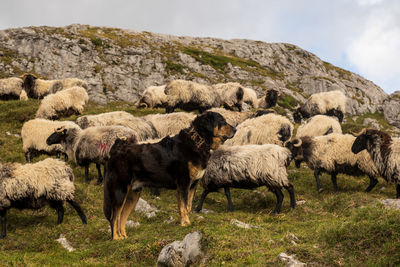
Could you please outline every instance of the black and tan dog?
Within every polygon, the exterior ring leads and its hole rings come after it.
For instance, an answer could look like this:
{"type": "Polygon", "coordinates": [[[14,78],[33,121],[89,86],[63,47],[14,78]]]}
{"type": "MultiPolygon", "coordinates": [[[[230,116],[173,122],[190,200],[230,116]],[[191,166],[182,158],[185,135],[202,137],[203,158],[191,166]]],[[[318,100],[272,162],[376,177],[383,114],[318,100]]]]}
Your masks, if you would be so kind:
{"type": "Polygon", "coordinates": [[[110,158],[106,165],[104,192],[104,214],[111,224],[112,238],[116,240],[126,238],[125,224],[130,213],[137,203],[142,187],[149,187],[177,189],[178,208],[182,226],[190,224],[189,215],[195,190],[199,180],[203,176],[210,154],[210,149],[216,149],[227,139],[233,137],[235,130],[220,114],[212,112],[206,112],[196,117],[189,128],[182,130],[175,137],[166,137],[157,143],[149,144],[138,144],[134,141],[117,139],[110,152],[110,158]]]}

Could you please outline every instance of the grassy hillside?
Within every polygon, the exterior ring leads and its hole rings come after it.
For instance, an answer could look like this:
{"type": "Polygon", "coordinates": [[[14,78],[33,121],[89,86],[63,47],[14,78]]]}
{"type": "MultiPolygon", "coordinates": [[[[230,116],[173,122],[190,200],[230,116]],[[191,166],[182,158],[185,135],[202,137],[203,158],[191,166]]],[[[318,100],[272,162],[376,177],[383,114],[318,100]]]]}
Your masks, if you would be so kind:
{"type": "MultiPolygon", "coordinates": [[[[295,254],[300,261],[325,266],[353,266],[400,265],[400,212],[386,209],[377,200],[395,197],[394,186],[386,184],[381,178],[375,189],[369,194],[363,192],[369,182],[367,177],[355,178],[339,174],[338,183],[341,192],[334,195],[329,175],[321,175],[322,186],[326,189],[321,193],[317,193],[312,172],[305,167],[298,169],[291,166],[289,170],[289,178],[294,183],[297,200],[305,200],[305,204],[297,207],[293,210],[289,208],[289,195],[285,192],[282,214],[271,216],[275,203],[275,196],[265,188],[254,190],[232,190],[232,198],[236,209],[234,213],[227,212],[227,205],[225,197],[222,193],[211,193],[203,206],[215,212],[204,214],[191,214],[192,226],[181,227],[178,222],[175,191],[162,191],[160,198],[151,197],[145,189],[141,197],[160,210],[156,217],[149,219],[140,214],[131,214],[129,219],[140,222],[139,228],[128,228],[128,239],[116,242],[110,240],[109,226],[102,212],[103,187],[94,185],[95,179],[88,186],[84,182],[83,168],[76,167],[71,161],[76,178],[77,197],[88,217],[88,225],[83,225],[74,210],[67,206],[63,224],[56,226],[57,215],[55,211],[47,207],[38,211],[20,210],[11,210],[7,216],[7,238],[0,241],[0,266],[15,265],[21,266],[56,265],[80,266],[84,265],[119,266],[153,266],[163,246],[175,240],[181,240],[186,234],[197,230],[201,232],[206,258],[205,266],[243,266],[251,264],[258,266],[274,265],[285,266],[276,259],[280,252],[295,254]],[[69,253],[55,241],[62,233],[76,250],[69,253]],[[234,218],[258,227],[246,230],[231,225],[230,221],[234,218]],[[165,223],[171,216],[175,219],[173,223],[165,223]],[[293,240],[292,233],[299,239],[293,240]]],[[[33,118],[40,102],[33,100],[24,103],[18,101],[0,102],[0,161],[11,161],[24,162],[21,139],[13,134],[19,134],[24,121],[33,118]]],[[[84,114],[90,114],[118,110],[125,110],[139,116],[149,113],[160,112],[162,110],[136,110],[126,103],[118,102],[103,106],[90,104],[84,114]]],[[[359,118],[349,121],[346,129],[355,129],[360,126],[359,118]]],[[[97,176],[93,165],[90,174],[92,178],[97,176]]],[[[195,206],[202,188],[198,188],[195,206]]],[[[371,114],[371,117],[379,118],[379,114],[371,114]]]]}

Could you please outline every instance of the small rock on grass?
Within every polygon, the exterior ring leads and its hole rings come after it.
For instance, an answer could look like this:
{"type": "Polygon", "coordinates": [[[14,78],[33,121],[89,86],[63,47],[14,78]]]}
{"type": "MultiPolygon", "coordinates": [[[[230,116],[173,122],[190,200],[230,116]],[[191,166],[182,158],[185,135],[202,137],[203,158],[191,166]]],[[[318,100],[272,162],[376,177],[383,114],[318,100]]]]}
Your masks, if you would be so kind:
{"type": "Polygon", "coordinates": [[[135,211],[138,212],[143,213],[145,214],[147,218],[151,218],[156,216],[156,214],[159,210],[157,208],[153,207],[144,200],[141,198],[139,198],[138,202],[135,208],[135,211]]]}
{"type": "Polygon", "coordinates": [[[199,262],[203,256],[201,249],[201,243],[200,245],[201,235],[199,232],[194,232],[186,235],[182,241],[175,241],[165,246],[161,251],[158,258],[157,262],[157,266],[188,266],[193,265],[199,262]]]}
{"type": "Polygon", "coordinates": [[[278,259],[281,261],[286,262],[286,266],[289,267],[297,267],[306,266],[306,264],[295,259],[295,255],[287,255],[287,254],[282,252],[278,255],[278,259]]]}
{"type": "Polygon", "coordinates": [[[385,199],[380,201],[386,208],[390,208],[399,210],[400,208],[400,199],[385,199]]]}
{"type": "Polygon", "coordinates": [[[57,239],[55,240],[58,242],[69,252],[71,252],[75,250],[69,243],[68,241],[63,234],[60,234],[60,237],[57,239]]]}
{"type": "Polygon", "coordinates": [[[240,228],[249,229],[253,228],[257,228],[259,227],[253,226],[251,225],[240,221],[236,219],[232,219],[230,222],[231,225],[234,225],[240,228]]]}

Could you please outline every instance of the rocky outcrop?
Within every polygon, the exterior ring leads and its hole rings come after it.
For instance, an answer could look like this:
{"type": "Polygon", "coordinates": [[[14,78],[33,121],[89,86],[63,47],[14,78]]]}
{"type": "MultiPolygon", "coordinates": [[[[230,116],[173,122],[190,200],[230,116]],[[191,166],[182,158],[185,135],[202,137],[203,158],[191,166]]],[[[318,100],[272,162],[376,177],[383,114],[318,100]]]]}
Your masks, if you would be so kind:
{"type": "Polygon", "coordinates": [[[397,91],[392,94],[386,99],[384,100],[383,105],[382,105],[385,118],[388,122],[389,123],[399,128],[400,126],[400,91],[397,91]]]}
{"type": "Polygon", "coordinates": [[[296,102],[302,102],[312,93],[330,90],[341,90],[349,97],[347,111],[351,114],[361,114],[367,112],[374,112],[381,109],[381,105],[387,96],[380,87],[358,75],[334,66],[323,61],[313,54],[291,44],[279,43],[269,43],[247,40],[227,40],[208,38],[181,37],[118,29],[94,27],[74,24],[63,28],[45,27],[30,27],[0,31],[0,76],[14,76],[26,72],[33,72],[44,78],[53,79],[64,77],[76,77],[86,80],[90,86],[88,93],[92,101],[103,103],[116,100],[136,102],[140,93],[149,85],[161,85],[172,79],[181,78],[206,83],[236,81],[254,89],[261,95],[263,90],[272,88],[282,90],[291,109],[296,102]]]}

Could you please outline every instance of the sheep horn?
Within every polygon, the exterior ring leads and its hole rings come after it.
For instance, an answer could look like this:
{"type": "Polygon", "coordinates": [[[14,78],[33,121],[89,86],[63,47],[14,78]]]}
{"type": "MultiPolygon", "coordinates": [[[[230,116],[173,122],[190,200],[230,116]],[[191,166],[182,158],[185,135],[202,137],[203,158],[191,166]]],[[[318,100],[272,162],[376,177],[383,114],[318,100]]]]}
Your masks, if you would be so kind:
{"type": "Polygon", "coordinates": [[[54,131],[57,132],[62,132],[64,129],[64,127],[59,127],[61,128],[58,128],[54,131]]]}
{"type": "Polygon", "coordinates": [[[300,139],[296,139],[295,141],[294,139],[293,146],[296,147],[300,147],[302,143],[302,140],[300,139]]]}
{"type": "Polygon", "coordinates": [[[281,93],[278,89],[277,94],[279,96],[281,96],[281,93]]]}
{"type": "Polygon", "coordinates": [[[366,128],[364,128],[358,133],[351,132],[351,133],[353,136],[357,137],[365,133],[366,132],[366,128]]]}

